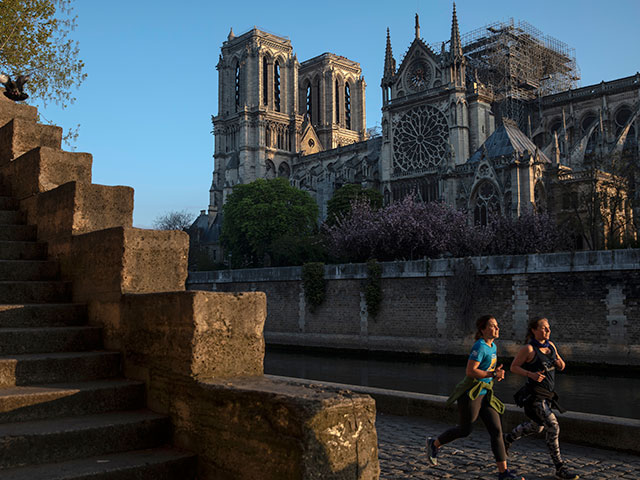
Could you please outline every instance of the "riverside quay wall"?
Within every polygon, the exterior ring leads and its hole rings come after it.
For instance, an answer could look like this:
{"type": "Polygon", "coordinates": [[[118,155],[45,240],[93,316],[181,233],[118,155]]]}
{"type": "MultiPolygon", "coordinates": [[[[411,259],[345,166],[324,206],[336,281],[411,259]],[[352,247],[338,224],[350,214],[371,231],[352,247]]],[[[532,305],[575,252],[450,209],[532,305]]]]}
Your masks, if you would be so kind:
{"type": "Polygon", "coordinates": [[[404,352],[446,355],[467,355],[473,340],[474,318],[489,313],[496,316],[500,325],[499,355],[513,356],[523,341],[529,320],[541,316],[549,318],[552,329],[552,339],[562,345],[562,354],[575,362],[640,366],[640,249],[444,259],[381,263],[381,307],[376,316],[369,315],[364,291],[368,281],[367,266],[363,264],[325,265],[326,295],[324,302],[313,310],[306,304],[300,267],[190,272],[186,288],[229,292],[262,291],[266,293],[268,311],[264,334],[267,344],[404,352]]]}

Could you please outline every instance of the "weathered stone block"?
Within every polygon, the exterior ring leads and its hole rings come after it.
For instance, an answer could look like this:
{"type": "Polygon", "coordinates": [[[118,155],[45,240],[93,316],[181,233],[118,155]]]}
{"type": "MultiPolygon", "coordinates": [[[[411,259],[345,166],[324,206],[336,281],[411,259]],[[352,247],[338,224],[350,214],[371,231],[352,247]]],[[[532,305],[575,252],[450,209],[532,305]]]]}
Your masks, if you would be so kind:
{"type": "Polygon", "coordinates": [[[87,153],[68,152],[47,147],[39,147],[29,151],[0,168],[0,173],[5,180],[4,184],[10,186],[12,197],[22,200],[30,196],[50,190],[69,182],[91,183],[92,156],[87,153]]]}
{"type": "Polygon", "coordinates": [[[32,121],[21,118],[14,118],[0,128],[0,165],[10,162],[24,153],[34,148],[42,146],[60,149],[62,136],[62,128],[56,126],[39,124],[32,121]]]}
{"type": "Polygon", "coordinates": [[[150,376],[148,398],[162,397],[168,402],[167,411],[173,420],[175,445],[199,454],[199,478],[206,480],[258,479],[265,480],[371,480],[379,478],[379,469],[375,423],[375,403],[371,397],[346,391],[310,385],[306,386],[260,377],[180,383],[164,375],[160,370],[150,376]]]}
{"type": "Polygon", "coordinates": [[[58,240],[50,243],[50,254],[59,260],[63,278],[73,281],[73,296],[75,302],[86,302],[92,300],[117,301],[123,293],[142,293],[184,290],[184,285],[187,274],[188,236],[185,232],[175,231],[158,231],[133,228],[116,227],[58,240]]]}
{"type": "Polygon", "coordinates": [[[124,351],[127,364],[136,364],[151,369],[167,370],[179,375],[196,378],[223,378],[241,375],[254,376],[263,374],[264,340],[262,335],[266,313],[266,296],[260,292],[229,294],[209,292],[194,292],[180,291],[174,292],[124,296],[122,325],[125,338],[124,351]]]}
{"type": "Polygon", "coordinates": [[[183,290],[187,274],[188,236],[185,232],[173,231],[160,231],[118,227],[51,240],[48,245],[50,257],[59,260],[62,278],[73,281],[72,296],[74,302],[87,304],[89,323],[103,327],[105,346],[110,349],[121,349],[122,342],[121,296],[125,293],[141,293],[175,291],[183,290]]]}
{"type": "Polygon", "coordinates": [[[0,126],[3,126],[14,118],[20,118],[34,122],[37,122],[37,108],[32,106],[16,103],[6,98],[3,94],[5,90],[4,88],[0,88],[0,126]]]}
{"type": "Polygon", "coordinates": [[[37,199],[36,212],[32,204],[28,210],[28,222],[38,226],[38,239],[44,241],[52,240],[118,226],[131,227],[132,223],[133,201],[133,188],[121,186],[108,186],[75,182],[69,182],[52,190],[38,194],[37,199]]]}

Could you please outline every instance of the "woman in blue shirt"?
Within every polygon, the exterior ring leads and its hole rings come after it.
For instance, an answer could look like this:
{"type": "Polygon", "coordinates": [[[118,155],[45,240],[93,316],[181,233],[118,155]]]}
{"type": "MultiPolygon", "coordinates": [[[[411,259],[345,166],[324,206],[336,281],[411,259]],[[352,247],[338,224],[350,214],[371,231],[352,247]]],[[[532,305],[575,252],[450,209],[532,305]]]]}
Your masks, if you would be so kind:
{"type": "Polygon", "coordinates": [[[476,341],[473,346],[467,363],[465,379],[457,385],[447,403],[451,404],[456,400],[459,412],[459,424],[443,433],[436,438],[428,438],[427,443],[427,450],[429,459],[433,465],[437,465],[437,457],[440,447],[456,439],[468,436],[472,430],[472,425],[480,416],[490,435],[492,449],[497,465],[499,473],[498,480],[517,479],[524,480],[524,477],[518,476],[508,470],[500,416],[504,411],[504,406],[493,393],[493,380],[502,381],[505,373],[501,365],[496,367],[497,361],[497,350],[494,340],[499,337],[499,329],[497,321],[492,315],[486,315],[476,320],[476,341]]]}

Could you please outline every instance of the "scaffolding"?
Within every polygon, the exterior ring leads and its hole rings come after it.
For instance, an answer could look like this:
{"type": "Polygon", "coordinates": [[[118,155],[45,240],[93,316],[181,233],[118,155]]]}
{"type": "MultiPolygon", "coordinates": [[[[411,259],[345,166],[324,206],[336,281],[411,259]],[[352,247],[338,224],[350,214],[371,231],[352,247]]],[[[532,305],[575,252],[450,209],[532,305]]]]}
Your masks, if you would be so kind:
{"type": "Polygon", "coordinates": [[[508,117],[517,122],[524,132],[527,124],[526,106],[529,101],[537,97],[560,92],[576,87],[580,76],[575,57],[575,50],[556,38],[546,35],[526,21],[515,21],[511,18],[506,22],[495,22],[465,34],[461,38],[464,53],[468,63],[467,72],[476,76],[480,82],[491,88],[495,96],[495,113],[498,118],[508,117]]]}

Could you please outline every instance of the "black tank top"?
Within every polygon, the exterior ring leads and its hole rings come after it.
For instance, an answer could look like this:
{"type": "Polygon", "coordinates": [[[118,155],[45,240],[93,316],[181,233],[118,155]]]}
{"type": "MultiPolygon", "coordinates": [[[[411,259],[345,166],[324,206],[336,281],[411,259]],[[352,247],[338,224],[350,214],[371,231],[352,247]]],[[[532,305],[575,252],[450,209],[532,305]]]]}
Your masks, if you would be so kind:
{"type": "Polygon", "coordinates": [[[555,387],[555,362],[557,358],[557,354],[555,348],[550,345],[548,354],[542,353],[538,347],[532,344],[535,354],[534,359],[530,362],[524,363],[522,367],[527,371],[536,372],[543,372],[546,378],[539,383],[529,377],[528,383],[537,388],[535,390],[542,388],[550,392],[553,392],[555,387]]]}

